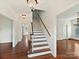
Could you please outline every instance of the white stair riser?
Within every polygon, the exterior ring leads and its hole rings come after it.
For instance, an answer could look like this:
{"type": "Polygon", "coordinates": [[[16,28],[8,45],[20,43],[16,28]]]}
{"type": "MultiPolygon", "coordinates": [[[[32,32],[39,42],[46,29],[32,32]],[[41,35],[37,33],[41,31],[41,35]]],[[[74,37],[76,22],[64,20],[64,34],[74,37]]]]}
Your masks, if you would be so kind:
{"type": "Polygon", "coordinates": [[[33,45],[39,45],[48,44],[48,42],[40,42],[42,43],[38,42],[40,43],[33,43],[33,45]]]}
{"type": "Polygon", "coordinates": [[[42,36],[32,36],[32,38],[41,37],[47,37],[44,35],[40,35],[42,36]]]}
{"type": "Polygon", "coordinates": [[[42,47],[36,47],[32,48],[34,52],[35,51],[37,50],[46,49],[50,47],[48,46],[44,46],[42,47]]]}
{"type": "Polygon", "coordinates": [[[33,33],[36,34],[45,34],[43,33],[33,33]]]}
{"type": "Polygon", "coordinates": [[[37,39],[43,40],[41,39],[46,39],[46,37],[35,37],[31,39],[35,40],[39,40],[37,39]]]}
{"type": "Polygon", "coordinates": [[[44,39],[33,39],[33,41],[39,41],[46,40],[46,38],[44,39]]]}
{"type": "Polygon", "coordinates": [[[32,37],[32,39],[36,39],[39,40],[37,39],[47,38],[45,37],[32,37]]]}
{"type": "Polygon", "coordinates": [[[45,34],[37,34],[32,36],[43,36],[41,35],[45,36],[45,34]]]}

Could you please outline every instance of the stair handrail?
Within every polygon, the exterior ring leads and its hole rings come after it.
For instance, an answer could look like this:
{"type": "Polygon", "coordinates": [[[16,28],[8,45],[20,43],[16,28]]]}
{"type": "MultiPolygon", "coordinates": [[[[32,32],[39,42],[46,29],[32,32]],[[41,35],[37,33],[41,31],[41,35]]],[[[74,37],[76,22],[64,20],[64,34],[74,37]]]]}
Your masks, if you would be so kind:
{"type": "Polygon", "coordinates": [[[49,36],[51,37],[51,35],[48,30],[41,18],[39,14],[37,13],[39,12],[36,12],[39,17],[41,21],[41,22],[46,30],[49,36]]]}
{"type": "Polygon", "coordinates": [[[33,22],[31,22],[32,34],[33,36],[33,22]]]}

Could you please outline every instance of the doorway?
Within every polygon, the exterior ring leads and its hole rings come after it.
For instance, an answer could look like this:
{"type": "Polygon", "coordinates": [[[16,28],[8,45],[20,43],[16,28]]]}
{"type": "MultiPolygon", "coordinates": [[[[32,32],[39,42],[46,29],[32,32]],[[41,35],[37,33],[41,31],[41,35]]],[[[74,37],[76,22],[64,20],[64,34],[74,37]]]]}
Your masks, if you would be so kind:
{"type": "Polygon", "coordinates": [[[71,8],[63,12],[57,16],[57,51],[59,51],[57,52],[58,55],[61,55],[67,59],[72,59],[73,58],[73,59],[79,59],[79,54],[78,54],[79,52],[78,52],[78,49],[79,49],[79,17],[78,17],[79,16],[79,10],[78,9],[79,8],[79,4],[77,6],[75,6],[73,8],[71,8]],[[75,7],[77,7],[75,8],[75,7]],[[75,12],[74,12],[75,11],[75,12]]]}

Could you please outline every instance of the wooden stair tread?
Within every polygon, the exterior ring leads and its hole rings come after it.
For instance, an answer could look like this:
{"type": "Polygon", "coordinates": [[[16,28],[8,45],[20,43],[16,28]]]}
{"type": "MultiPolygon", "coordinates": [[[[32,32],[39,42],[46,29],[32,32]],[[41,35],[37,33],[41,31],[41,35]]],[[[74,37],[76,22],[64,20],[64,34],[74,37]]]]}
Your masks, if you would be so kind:
{"type": "Polygon", "coordinates": [[[46,49],[36,50],[32,52],[31,50],[29,53],[30,54],[40,53],[43,52],[50,51],[50,49],[48,48],[46,49]]]}
{"type": "Polygon", "coordinates": [[[36,39],[45,38],[47,37],[35,37],[32,39],[36,39]]]}
{"type": "Polygon", "coordinates": [[[45,55],[40,56],[29,58],[32,59],[42,59],[40,58],[45,59],[51,59],[49,58],[54,59],[56,59],[51,55],[53,54],[47,54],[45,55]]]}
{"type": "Polygon", "coordinates": [[[38,41],[33,41],[34,43],[41,42],[46,42],[48,40],[42,40],[38,41]]]}
{"type": "Polygon", "coordinates": [[[48,44],[45,44],[41,45],[34,45],[34,47],[39,47],[48,46],[48,44]]]}

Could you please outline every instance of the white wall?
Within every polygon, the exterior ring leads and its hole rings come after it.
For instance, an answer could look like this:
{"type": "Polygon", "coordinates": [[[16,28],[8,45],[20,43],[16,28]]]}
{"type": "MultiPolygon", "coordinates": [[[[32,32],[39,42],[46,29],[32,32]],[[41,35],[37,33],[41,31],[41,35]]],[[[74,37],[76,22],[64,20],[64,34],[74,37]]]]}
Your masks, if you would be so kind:
{"type": "Polygon", "coordinates": [[[71,21],[71,30],[72,28],[71,33],[72,31],[71,35],[72,33],[71,37],[74,38],[75,34],[75,28],[73,27],[74,25],[72,24],[77,24],[77,19],[75,19],[71,21]]]}
{"type": "Polygon", "coordinates": [[[65,39],[63,37],[64,34],[65,36],[66,30],[65,25],[67,24],[63,22],[65,21],[61,20],[57,20],[57,40],[65,39]],[[65,27],[65,31],[64,29],[65,27]],[[64,27],[64,28],[63,29],[63,27],[64,27]]]}
{"type": "Polygon", "coordinates": [[[57,40],[68,39],[66,38],[71,38],[71,20],[65,19],[57,19],[57,40]]]}
{"type": "Polygon", "coordinates": [[[12,43],[13,41],[13,47],[15,47],[18,42],[22,40],[22,30],[21,25],[19,20],[15,20],[17,21],[13,21],[13,38],[12,43]]]}
{"type": "Polygon", "coordinates": [[[12,20],[11,20],[8,18],[4,16],[0,15],[0,43],[3,43],[12,42],[12,20]]]}

